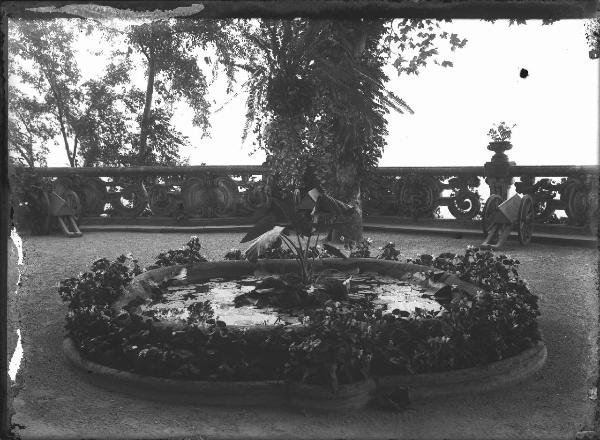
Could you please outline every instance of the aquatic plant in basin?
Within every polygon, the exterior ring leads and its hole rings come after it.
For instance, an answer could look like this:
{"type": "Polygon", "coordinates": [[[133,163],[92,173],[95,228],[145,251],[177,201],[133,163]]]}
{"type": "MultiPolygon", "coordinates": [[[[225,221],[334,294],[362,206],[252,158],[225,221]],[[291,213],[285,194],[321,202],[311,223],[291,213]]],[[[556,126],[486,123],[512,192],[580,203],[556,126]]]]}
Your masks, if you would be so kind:
{"type": "MultiPolygon", "coordinates": [[[[274,198],[272,206],[244,237],[240,243],[252,241],[251,245],[245,252],[245,257],[251,261],[255,261],[279,239],[292,251],[299,266],[300,281],[304,284],[310,283],[312,279],[311,260],[315,260],[315,252],[311,252],[317,245],[321,234],[325,235],[330,232],[333,227],[344,223],[336,221],[339,217],[347,216],[353,212],[355,208],[320,191],[314,187],[297,206],[285,200],[274,198]]],[[[324,247],[333,254],[347,259],[351,253],[346,249],[331,242],[323,242],[324,247]]]]}

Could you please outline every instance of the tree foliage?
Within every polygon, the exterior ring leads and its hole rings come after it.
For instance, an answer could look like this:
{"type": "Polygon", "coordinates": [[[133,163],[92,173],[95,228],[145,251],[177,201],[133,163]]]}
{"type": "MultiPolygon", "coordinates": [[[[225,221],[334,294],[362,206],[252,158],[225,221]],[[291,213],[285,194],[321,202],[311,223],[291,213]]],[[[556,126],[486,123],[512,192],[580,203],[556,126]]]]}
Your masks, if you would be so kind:
{"type": "MultiPolygon", "coordinates": [[[[131,65],[130,58],[117,49],[106,53],[111,60],[99,77],[84,81],[78,66],[78,55],[75,49],[77,40],[81,38],[85,27],[81,23],[68,20],[29,21],[16,20],[11,22],[10,55],[11,80],[15,96],[10,107],[10,118],[19,121],[22,133],[27,115],[34,111],[38,124],[45,123],[30,139],[24,139],[28,142],[35,140],[44,143],[57,136],[61,139],[70,166],[115,165],[127,164],[124,153],[133,142],[130,121],[138,111],[124,105],[127,96],[131,95],[129,72],[131,65]]],[[[9,134],[11,144],[17,149],[16,142],[23,140],[16,129],[9,134]]],[[[88,28],[88,36],[93,30],[88,28]]],[[[47,148],[42,154],[48,154],[47,148]]]]}
{"type": "MultiPolygon", "coordinates": [[[[193,123],[208,135],[210,104],[206,97],[209,81],[205,71],[225,69],[230,91],[236,69],[244,69],[250,77],[246,84],[249,90],[246,135],[251,126],[275,173],[284,175],[287,188],[322,186],[329,189],[333,195],[355,203],[360,199],[360,187],[381,156],[386,132],[386,115],[389,111],[410,112],[410,107],[386,88],[387,78],[383,68],[391,63],[399,74],[417,74],[430,60],[445,67],[452,63],[439,57],[438,46],[445,39],[453,50],[466,44],[457,35],[443,31],[439,22],[432,20],[358,20],[350,21],[305,19],[285,20],[202,20],[169,19],[131,25],[124,32],[103,28],[105,43],[111,49],[99,48],[111,60],[98,78],[82,82],[75,50],[78,31],[96,32],[101,29],[90,22],[78,24],[65,20],[29,22],[18,20],[11,24],[11,57],[15,60],[14,69],[21,83],[35,91],[34,102],[16,101],[21,107],[29,103],[29,110],[20,112],[26,118],[33,110],[37,121],[45,121],[45,127],[37,126],[38,132],[59,135],[71,166],[163,164],[179,164],[178,149],[189,141],[171,124],[175,104],[185,100],[193,112],[193,123]],[[136,87],[130,75],[137,62],[136,56],[145,62],[145,91],[136,87]],[[126,50],[116,49],[121,43],[129,45],[126,50]]],[[[29,164],[41,146],[25,141],[27,129],[23,118],[18,119],[15,113],[10,126],[15,138],[13,149],[29,164]]]]}
{"type": "MultiPolygon", "coordinates": [[[[129,73],[132,64],[129,58],[121,59],[113,58],[104,75],[98,79],[89,80],[83,85],[86,91],[87,107],[81,119],[81,127],[82,139],[80,152],[83,158],[83,166],[92,166],[96,165],[111,166],[125,165],[129,162],[126,157],[127,151],[132,149],[135,142],[135,133],[132,129],[131,119],[135,114],[135,109],[126,105],[133,91],[126,86],[130,82],[129,73]]],[[[119,54],[114,54],[117,58],[119,54]]]]}
{"type": "Polygon", "coordinates": [[[183,164],[179,154],[180,146],[188,145],[189,140],[175,128],[172,122],[175,104],[184,99],[194,111],[194,123],[208,133],[209,104],[206,98],[207,79],[198,61],[198,54],[213,44],[214,60],[204,56],[203,62],[214,69],[222,64],[232,80],[233,65],[226,62],[229,56],[228,34],[221,29],[223,24],[214,20],[194,21],[161,21],[132,25],[124,32],[92,22],[74,22],[69,20],[28,21],[12,20],[10,37],[11,75],[16,89],[29,90],[14,101],[11,110],[11,150],[17,161],[31,164],[48,152],[41,147],[48,139],[59,136],[71,166],[163,165],[183,164]],[[96,51],[105,61],[99,65],[98,76],[84,81],[78,65],[77,42],[91,35],[102,38],[102,47],[96,51]],[[135,85],[131,73],[136,67],[138,51],[147,62],[146,89],[142,90],[135,85]],[[40,121],[33,126],[31,120],[40,121]]]}
{"type": "Polygon", "coordinates": [[[46,156],[49,150],[48,144],[56,134],[49,119],[47,106],[22,93],[10,84],[9,89],[8,147],[15,164],[29,167],[42,166],[46,165],[46,156]]]}
{"type": "Polygon", "coordinates": [[[586,24],[586,35],[590,49],[589,55],[591,59],[596,59],[600,58],[600,18],[594,18],[596,19],[589,20],[586,24]]]}
{"type": "MultiPolygon", "coordinates": [[[[453,65],[450,61],[439,59],[438,44],[446,39],[452,51],[467,44],[455,34],[443,31],[438,21],[430,20],[355,20],[351,21],[295,19],[291,20],[261,20],[256,26],[251,23],[240,26],[242,40],[247,49],[239,66],[249,72],[246,131],[252,126],[260,148],[267,152],[267,163],[282,177],[280,184],[288,189],[318,185],[328,189],[336,197],[360,206],[361,188],[381,158],[387,132],[386,114],[390,111],[413,112],[406,103],[386,88],[388,78],[383,69],[388,63],[394,66],[398,74],[417,74],[430,60],[445,67],[453,65]]],[[[358,208],[356,215],[358,220],[362,212],[358,208]]],[[[351,234],[352,238],[358,240],[357,234],[351,234]]]]}
{"type": "Polygon", "coordinates": [[[86,83],[89,101],[89,110],[86,115],[85,130],[87,142],[82,150],[86,166],[98,165],[113,166],[119,165],[132,166],[139,165],[143,163],[151,165],[173,165],[182,164],[179,153],[179,148],[188,144],[188,139],[172,125],[173,110],[169,105],[157,104],[151,114],[148,123],[147,148],[144,162],[140,162],[140,133],[138,129],[145,98],[144,92],[130,83],[129,73],[133,67],[131,59],[127,58],[110,65],[104,77],[86,83]]]}
{"type": "Polygon", "coordinates": [[[11,73],[16,74],[23,85],[32,89],[39,99],[32,98],[27,101],[22,99],[15,101],[11,107],[12,114],[25,113],[28,105],[31,110],[34,101],[38,117],[43,114],[47,115],[49,133],[60,134],[70,166],[76,166],[79,143],[78,122],[84,95],[78,85],[81,76],[73,49],[75,37],[73,32],[69,30],[59,20],[39,21],[13,20],[10,27],[11,33],[9,37],[9,52],[11,59],[11,73]],[[20,108],[20,104],[26,105],[20,108]]]}
{"type": "Polygon", "coordinates": [[[279,171],[284,171],[292,187],[300,186],[307,170],[318,175],[323,184],[335,177],[335,172],[328,164],[348,162],[357,163],[358,177],[364,175],[376,165],[384,146],[383,138],[386,133],[385,115],[391,110],[400,112],[411,111],[405,102],[385,88],[388,78],[382,69],[390,61],[399,73],[416,74],[431,60],[444,66],[452,66],[451,62],[440,59],[437,47],[440,40],[447,40],[452,50],[464,46],[466,42],[454,34],[441,31],[439,22],[432,20],[370,20],[350,21],[297,19],[293,20],[261,20],[256,26],[252,23],[241,23],[240,28],[242,40],[247,49],[239,66],[249,73],[246,136],[250,127],[254,129],[260,148],[264,149],[272,166],[279,171]]]}
{"type": "Polygon", "coordinates": [[[233,73],[233,67],[229,61],[231,45],[224,21],[212,20],[161,20],[131,26],[126,33],[129,44],[143,55],[146,65],[146,88],[143,105],[143,111],[140,118],[139,161],[142,165],[149,162],[149,157],[155,149],[151,144],[161,136],[165,136],[172,128],[156,122],[166,115],[172,114],[173,104],[184,99],[193,111],[193,124],[203,129],[203,136],[207,134],[210,126],[208,117],[210,105],[206,97],[207,93],[208,81],[198,62],[197,49],[206,50],[210,45],[218,59],[214,61],[204,55],[203,60],[205,64],[223,65],[231,81],[233,73]],[[161,104],[163,108],[155,108],[161,104]]]}

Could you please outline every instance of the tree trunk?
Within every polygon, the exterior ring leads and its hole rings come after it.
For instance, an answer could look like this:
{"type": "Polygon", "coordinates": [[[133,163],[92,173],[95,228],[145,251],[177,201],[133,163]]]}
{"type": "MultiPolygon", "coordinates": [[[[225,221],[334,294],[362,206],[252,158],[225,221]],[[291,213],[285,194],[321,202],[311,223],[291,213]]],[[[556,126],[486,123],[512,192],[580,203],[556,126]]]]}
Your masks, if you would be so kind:
{"type": "Polygon", "coordinates": [[[71,167],[75,167],[76,166],[75,161],[75,157],[71,153],[65,126],[64,127],[64,123],[61,117],[60,122],[61,131],[65,148],[68,159],[71,167]]]}
{"type": "Polygon", "coordinates": [[[361,241],[363,232],[361,192],[360,187],[361,182],[358,176],[358,168],[356,163],[349,161],[345,163],[340,163],[335,171],[336,190],[334,196],[340,200],[349,204],[355,207],[355,213],[342,219],[339,219],[346,224],[334,228],[331,235],[331,240],[336,241],[361,241]]]}
{"type": "Polygon", "coordinates": [[[51,90],[57,103],[58,117],[61,132],[67,156],[71,167],[76,167],[76,160],[75,153],[71,154],[70,147],[68,140],[67,132],[65,122],[66,118],[60,94],[57,91],[54,86],[54,82],[48,74],[46,74],[47,81],[48,81],[51,87],[51,90]]]}
{"type": "Polygon", "coordinates": [[[78,145],[78,136],[76,133],[74,140],[73,149],[72,154],[74,159],[74,163],[75,167],[77,165],[76,161],[76,157],[78,145]]]}
{"type": "Polygon", "coordinates": [[[35,166],[35,160],[33,152],[33,148],[31,145],[31,147],[27,152],[27,154],[26,161],[30,168],[34,168],[35,166]]]}
{"type": "Polygon", "coordinates": [[[156,73],[155,68],[153,55],[151,53],[148,59],[148,75],[144,110],[140,126],[139,164],[142,165],[146,164],[148,153],[147,140],[149,129],[153,95],[155,76],[156,73]]]}
{"type": "Polygon", "coordinates": [[[31,136],[30,139],[29,148],[25,147],[24,149],[15,143],[14,147],[21,157],[25,160],[27,164],[30,168],[34,168],[35,166],[35,162],[33,154],[31,136]]]}
{"type": "MultiPolygon", "coordinates": [[[[336,198],[354,206],[355,210],[354,214],[343,219],[345,224],[333,230],[330,238],[335,241],[352,241],[357,242],[362,240],[363,226],[362,217],[361,182],[359,166],[353,158],[352,152],[360,147],[362,140],[356,137],[360,130],[355,127],[350,131],[355,136],[347,136],[348,128],[345,123],[338,122],[338,136],[344,137],[342,154],[335,169],[336,198]]],[[[358,63],[365,49],[367,32],[363,25],[359,24],[348,36],[348,29],[340,30],[350,38],[353,61],[358,63]]],[[[355,76],[355,86],[357,90],[361,88],[361,77],[355,76]]],[[[348,107],[347,112],[359,111],[348,107]]]]}

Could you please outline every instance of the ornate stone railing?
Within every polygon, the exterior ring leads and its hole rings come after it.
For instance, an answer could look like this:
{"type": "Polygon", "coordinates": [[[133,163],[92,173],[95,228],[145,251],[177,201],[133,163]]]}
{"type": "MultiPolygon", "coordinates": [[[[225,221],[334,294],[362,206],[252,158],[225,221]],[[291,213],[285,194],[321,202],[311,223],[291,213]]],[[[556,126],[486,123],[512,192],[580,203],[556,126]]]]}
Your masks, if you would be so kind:
{"type": "Polygon", "coordinates": [[[81,168],[37,168],[36,175],[51,178],[54,191],[61,195],[73,190],[79,196],[81,216],[86,217],[108,216],[120,218],[165,217],[180,221],[197,218],[232,217],[248,216],[256,209],[268,206],[270,202],[270,188],[268,175],[263,178],[264,170],[261,166],[187,166],[189,167],[81,168]]]}
{"type": "Polygon", "coordinates": [[[485,202],[482,196],[484,182],[488,187],[486,193],[501,195],[505,200],[511,189],[520,194],[528,194],[533,196],[537,223],[548,223],[557,221],[553,214],[561,209],[565,214],[564,223],[583,227],[589,223],[598,206],[598,166],[520,166],[512,165],[506,174],[502,175],[495,174],[485,167],[382,167],[377,170],[378,181],[366,202],[366,212],[378,215],[395,215],[416,218],[433,218],[440,207],[446,206],[450,214],[457,219],[473,219],[478,217],[485,202]],[[445,190],[449,190],[449,195],[443,195],[445,190]]]}
{"type": "Polygon", "coordinates": [[[373,182],[370,186],[365,202],[365,212],[372,215],[393,215],[418,219],[435,217],[440,207],[446,206],[451,214],[458,219],[470,219],[479,215],[482,202],[478,190],[482,181],[479,176],[484,176],[484,167],[379,167],[373,182]],[[444,190],[450,190],[450,195],[443,196],[444,190]]]}
{"type": "MultiPolygon", "coordinates": [[[[364,210],[366,216],[394,218],[403,217],[413,219],[435,218],[440,208],[445,206],[454,218],[463,221],[478,220],[486,194],[497,194],[506,199],[511,192],[531,195],[534,199],[537,222],[564,222],[571,225],[595,227],[598,209],[598,166],[519,166],[509,161],[503,151],[510,148],[495,145],[490,147],[497,153],[484,166],[460,167],[379,167],[365,191],[364,210]],[[556,210],[563,210],[566,216],[562,221],[552,215],[556,210]]],[[[261,166],[189,166],[185,167],[85,168],[38,168],[34,170],[37,175],[46,179],[54,191],[79,204],[78,212],[88,221],[107,217],[112,222],[138,222],[142,218],[165,223],[182,223],[219,218],[248,219],[256,209],[269,206],[273,184],[267,169],[261,166]]]]}

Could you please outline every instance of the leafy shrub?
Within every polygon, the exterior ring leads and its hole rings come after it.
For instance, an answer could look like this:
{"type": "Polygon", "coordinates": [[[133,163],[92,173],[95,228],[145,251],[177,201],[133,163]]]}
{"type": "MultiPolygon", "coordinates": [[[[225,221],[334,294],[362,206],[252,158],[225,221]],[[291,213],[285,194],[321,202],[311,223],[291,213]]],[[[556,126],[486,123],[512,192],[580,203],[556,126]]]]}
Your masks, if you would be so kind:
{"type": "Polygon", "coordinates": [[[518,274],[519,261],[503,255],[496,255],[491,251],[470,247],[463,256],[445,252],[437,257],[425,254],[415,259],[408,259],[410,263],[429,266],[455,274],[460,279],[484,288],[474,298],[455,300],[446,305],[446,310],[434,316],[417,316],[406,320],[399,316],[392,320],[389,315],[376,326],[380,332],[380,350],[375,363],[381,371],[414,372],[439,371],[444,369],[461,368],[488,363],[514,355],[541,340],[536,319],[539,314],[537,297],[530,292],[525,281],[518,274]],[[382,343],[387,339],[391,347],[382,343]]]}
{"type": "Polygon", "coordinates": [[[225,260],[245,260],[245,257],[243,253],[240,249],[234,248],[227,252],[224,257],[225,260]]]}
{"type": "Polygon", "coordinates": [[[154,269],[159,267],[168,266],[179,264],[191,264],[199,262],[206,262],[207,260],[201,254],[201,244],[197,236],[193,236],[183,248],[175,250],[171,250],[161,253],[157,256],[154,264],[148,267],[148,269],[154,269]]]}
{"type": "Polygon", "coordinates": [[[11,187],[11,202],[14,213],[13,219],[17,228],[21,231],[29,231],[34,234],[41,234],[46,233],[48,212],[49,207],[46,205],[43,194],[48,191],[51,187],[47,179],[42,178],[29,168],[16,167],[11,169],[10,181],[11,187]]]}
{"type": "Polygon", "coordinates": [[[109,304],[116,300],[123,292],[124,287],[130,282],[132,278],[142,272],[136,260],[130,256],[122,255],[112,262],[105,258],[98,259],[92,263],[91,272],[82,273],[76,278],[70,278],[62,281],[59,285],[59,294],[63,300],[69,302],[69,308],[74,309],[91,306],[101,306],[109,304]]]}
{"type": "Polygon", "coordinates": [[[314,259],[329,258],[335,257],[322,246],[318,244],[314,245],[316,246],[311,246],[308,250],[308,258],[314,259]]]}
{"type": "Polygon", "coordinates": [[[279,237],[265,250],[263,254],[257,258],[274,259],[292,259],[296,258],[296,254],[292,250],[288,248],[284,248],[282,239],[279,237]]]}
{"type": "Polygon", "coordinates": [[[371,343],[371,331],[368,323],[358,310],[343,310],[339,303],[330,302],[328,306],[311,313],[306,328],[306,332],[301,339],[293,342],[289,345],[289,358],[286,364],[286,378],[311,384],[330,385],[333,391],[337,391],[338,384],[350,383],[369,378],[371,355],[369,351],[371,343]]]}
{"type": "Polygon", "coordinates": [[[395,248],[395,243],[391,242],[390,242],[381,248],[380,247],[381,252],[377,257],[378,259],[391,260],[398,261],[399,259],[400,252],[395,248]]]}
{"type": "Polygon", "coordinates": [[[125,286],[137,275],[142,272],[136,260],[129,256],[121,255],[113,263],[104,258],[94,261],[90,272],[82,273],[76,278],[65,279],[59,285],[59,293],[63,301],[69,302],[69,309],[66,319],[66,330],[83,351],[94,357],[97,353],[106,352],[111,354],[114,347],[119,345],[120,341],[118,337],[117,327],[114,312],[109,305],[123,294],[125,286]]]}
{"type": "Polygon", "coordinates": [[[366,238],[358,242],[354,241],[344,241],[344,247],[350,251],[350,258],[370,258],[370,248],[372,244],[373,240],[370,238],[366,238]]]}
{"type": "Polygon", "coordinates": [[[377,313],[373,326],[374,339],[373,348],[373,373],[377,375],[396,374],[412,374],[430,371],[435,371],[454,368],[452,362],[446,362],[451,356],[450,347],[446,344],[451,330],[444,321],[439,319],[439,314],[428,312],[418,311],[414,316],[406,317],[398,313],[384,314],[377,313]]]}
{"type": "Polygon", "coordinates": [[[463,281],[469,282],[491,291],[504,293],[510,291],[529,292],[524,281],[518,275],[519,260],[511,258],[503,254],[497,255],[492,250],[484,250],[474,247],[468,247],[464,255],[458,255],[451,253],[444,253],[435,258],[430,255],[422,255],[416,259],[408,259],[407,262],[421,265],[430,266],[455,274],[463,281]]]}
{"type": "Polygon", "coordinates": [[[440,371],[486,364],[512,356],[530,347],[540,339],[536,318],[539,314],[534,296],[515,293],[509,294],[482,291],[472,300],[462,300],[450,302],[445,311],[438,314],[422,314],[406,318],[389,314],[385,315],[374,325],[377,342],[374,346],[373,370],[375,374],[419,373],[440,371]]]}
{"type": "Polygon", "coordinates": [[[512,130],[516,125],[508,126],[505,121],[498,124],[494,124],[487,134],[490,139],[495,142],[510,141],[512,134],[512,130]]]}
{"type": "MultiPolygon", "coordinates": [[[[267,249],[263,251],[261,255],[256,258],[260,259],[262,258],[267,259],[294,259],[295,257],[294,253],[288,248],[284,248],[282,240],[278,237],[273,243],[269,245],[267,249]]],[[[246,256],[242,250],[238,249],[233,249],[225,254],[224,259],[227,260],[247,260],[246,256]]]]}

